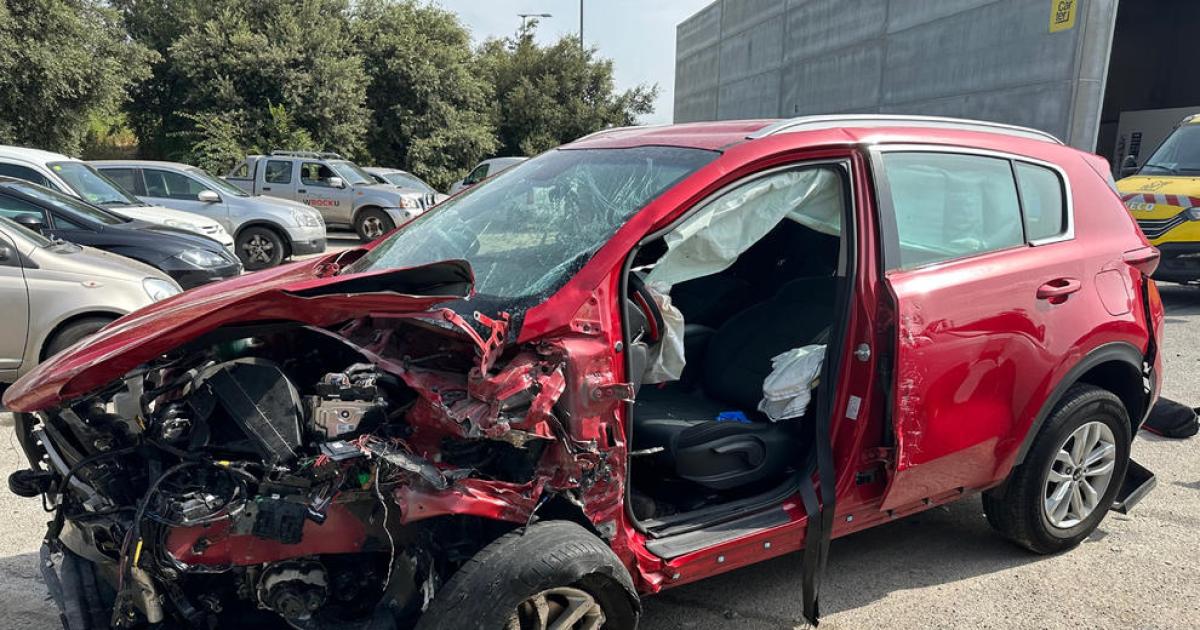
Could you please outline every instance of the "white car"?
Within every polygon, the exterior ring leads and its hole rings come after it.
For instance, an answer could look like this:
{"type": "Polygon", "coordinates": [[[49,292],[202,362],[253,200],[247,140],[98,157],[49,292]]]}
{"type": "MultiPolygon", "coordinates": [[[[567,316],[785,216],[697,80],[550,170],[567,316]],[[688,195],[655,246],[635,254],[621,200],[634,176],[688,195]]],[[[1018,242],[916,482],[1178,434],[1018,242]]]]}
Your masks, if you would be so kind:
{"type": "Polygon", "coordinates": [[[217,241],[232,251],[234,243],[228,231],[217,221],[197,214],[146,204],[84,162],[61,154],[34,149],[0,145],[0,176],[26,180],[78,197],[127,217],[198,233],[217,241]]]}

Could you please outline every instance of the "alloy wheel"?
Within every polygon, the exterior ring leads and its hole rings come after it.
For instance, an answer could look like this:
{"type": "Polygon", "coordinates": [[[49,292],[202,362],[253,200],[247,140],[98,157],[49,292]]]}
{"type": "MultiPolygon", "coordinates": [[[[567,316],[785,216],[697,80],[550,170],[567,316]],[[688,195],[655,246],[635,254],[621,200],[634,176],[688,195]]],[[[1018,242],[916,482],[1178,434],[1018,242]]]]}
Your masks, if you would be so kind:
{"type": "Polygon", "coordinates": [[[270,240],[259,234],[254,234],[242,244],[242,248],[246,255],[246,261],[254,263],[267,263],[271,261],[274,245],[270,240]]]}
{"type": "Polygon", "coordinates": [[[1076,526],[1086,519],[1097,509],[1113,478],[1116,460],[1116,443],[1112,430],[1104,422],[1092,421],[1084,424],[1071,433],[1060,445],[1048,470],[1044,484],[1043,511],[1049,523],[1056,528],[1066,529],[1076,526]]]}
{"type": "Polygon", "coordinates": [[[603,626],[605,618],[602,608],[593,596],[580,589],[568,587],[560,587],[543,591],[520,603],[506,625],[505,630],[597,630],[603,626]]]}
{"type": "Polygon", "coordinates": [[[370,239],[376,239],[384,233],[384,227],[382,221],[376,217],[366,217],[362,223],[362,228],[365,235],[370,239]]]}

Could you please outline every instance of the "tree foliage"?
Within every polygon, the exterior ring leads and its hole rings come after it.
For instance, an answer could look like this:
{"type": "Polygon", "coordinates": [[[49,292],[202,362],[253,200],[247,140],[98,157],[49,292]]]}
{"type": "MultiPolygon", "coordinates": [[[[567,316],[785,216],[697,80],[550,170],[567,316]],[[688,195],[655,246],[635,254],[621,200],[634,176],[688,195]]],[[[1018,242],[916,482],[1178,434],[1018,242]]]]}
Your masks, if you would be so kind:
{"type": "Polygon", "coordinates": [[[514,38],[489,40],[480,48],[481,66],[496,90],[495,120],[503,155],[533,155],[603,128],[635,124],[638,115],[652,113],[658,86],[639,86],[621,93],[615,93],[612,61],[598,58],[595,49],[581,49],[577,37],[565,37],[549,47],[538,46],[533,38],[536,21],[532,21],[514,38]]]}
{"type": "Polygon", "coordinates": [[[153,53],[141,45],[128,40],[120,14],[98,0],[8,0],[0,5],[0,142],[31,146],[77,155],[94,120],[115,115],[131,84],[147,76],[153,53]]]}
{"type": "Polygon", "coordinates": [[[415,1],[362,0],[356,4],[352,25],[354,40],[368,75],[367,105],[372,114],[372,130],[368,137],[368,149],[376,164],[400,166],[416,172],[440,189],[459,177],[466,167],[492,155],[497,146],[490,110],[493,87],[476,70],[468,33],[452,12],[415,1]]]}
{"type": "Polygon", "coordinates": [[[211,164],[239,146],[237,151],[305,148],[291,143],[356,155],[364,153],[369,116],[365,104],[366,75],[351,40],[347,0],[241,0],[144,2],[137,0],[122,0],[121,5],[137,33],[161,51],[166,62],[157,66],[153,77],[137,89],[131,104],[139,134],[152,140],[151,148],[173,157],[201,159],[211,164]],[[171,24],[166,15],[170,14],[179,21],[171,24]]]}

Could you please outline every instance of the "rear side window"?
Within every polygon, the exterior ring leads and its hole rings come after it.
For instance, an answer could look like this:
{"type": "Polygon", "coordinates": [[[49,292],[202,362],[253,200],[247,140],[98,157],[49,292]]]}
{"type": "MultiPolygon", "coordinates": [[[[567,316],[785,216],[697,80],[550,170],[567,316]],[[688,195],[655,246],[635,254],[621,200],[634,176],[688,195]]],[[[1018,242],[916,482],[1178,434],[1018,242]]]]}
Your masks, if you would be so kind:
{"type": "Polygon", "coordinates": [[[883,161],[893,209],[898,248],[898,267],[908,268],[1022,245],[1025,241],[1022,225],[1021,208],[1011,162],[1006,159],[967,155],[921,152],[884,154],[883,161]]]}
{"type": "Polygon", "coordinates": [[[250,173],[249,162],[243,162],[227,175],[228,178],[237,179],[250,179],[250,173]]]}
{"type": "Polygon", "coordinates": [[[19,165],[7,163],[0,163],[0,176],[10,177],[29,181],[42,186],[52,187],[48,178],[31,168],[19,165]]]}
{"type": "Polygon", "coordinates": [[[280,184],[287,184],[291,183],[292,175],[292,161],[270,160],[266,164],[264,177],[267,183],[280,184]]]}
{"type": "Polygon", "coordinates": [[[136,170],[131,168],[100,168],[101,172],[124,189],[135,194],[146,194],[136,170]]]}
{"type": "Polygon", "coordinates": [[[1026,234],[1029,240],[1034,241],[1054,237],[1062,234],[1066,226],[1065,190],[1062,181],[1057,173],[1049,168],[1018,161],[1015,166],[1024,214],[1026,234]]]}

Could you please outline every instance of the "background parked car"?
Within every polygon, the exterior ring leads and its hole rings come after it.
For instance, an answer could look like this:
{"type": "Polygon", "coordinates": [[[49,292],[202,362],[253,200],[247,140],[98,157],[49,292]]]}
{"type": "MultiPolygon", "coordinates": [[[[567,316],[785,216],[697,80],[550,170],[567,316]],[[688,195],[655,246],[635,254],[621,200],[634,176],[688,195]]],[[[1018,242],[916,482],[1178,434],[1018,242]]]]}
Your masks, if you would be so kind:
{"type": "Polygon", "coordinates": [[[448,192],[452,195],[472,186],[489,177],[500,173],[526,160],[526,157],[499,157],[482,161],[464,178],[452,184],[448,192]]]}
{"type": "Polygon", "coordinates": [[[363,241],[370,241],[421,214],[426,207],[423,193],[401,190],[391,185],[380,184],[359,166],[333,153],[278,151],[268,155],[250,155],[224,178],[247,192],[300,201],[319,210],[329,226],[351,227],[363,241]]]}
{"type": "Polygon", "coordinates": [[[320,212],[302,203],[285,199],[248,194],[241,189],[194,166],[171,162],[127,160],[92,161],[94,167],[124,188],[147,202],[202,215],[218,221],[234,238],[234,250],[248,271],[276,266],[289,256],[321,253],[326,248],[326,232],[324,220],[320,212]]]}
{"type": "Polygon", "coordinates": [[[433,187],[415,175],[404,170],[387,167],[363,167],[363,170],[372,175],[377,182],[396,186],[402,189],[415,190],[425,195],[426,209],[446,199],[448,195],[437,192],[433,187]]]}
{"type": "Polygon", "coordinates": [[[74,196],[132,218],[194,232],[216,240],[224,246],[232,248],[233,240],[227,231],[217,222],[199,215],[147,204],[139,200],[84,162],[60,154],[33,149],[0,145],[0,175],[22,179],[74,196]]]}
{"type": "Polygon", "coordinates": [[[180,229],[128,218],[77,198],[22,180],[0,177],[0,215],[45,235],[100,249],[131,258],[163,271],[185,288],[190,288],[216,280],[241,274],[242,266],[235,256],[214,240],[180,229]]]}
{"type": "Polygon", "coordinates": [[[0,335],[0,382],[10,383],[46,358],[84,338],[120,316],[181,291],[178,284],[156,269],[124,257],[62,241],[53,241],[4,217],[0,217],[0,315],[5,323],[5,334],[0,335]]]}

